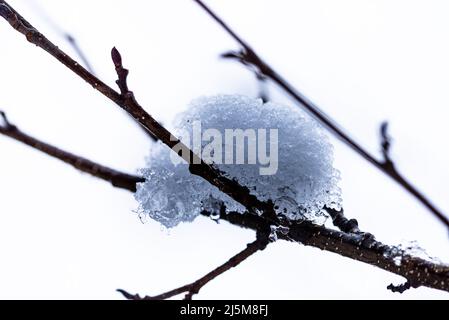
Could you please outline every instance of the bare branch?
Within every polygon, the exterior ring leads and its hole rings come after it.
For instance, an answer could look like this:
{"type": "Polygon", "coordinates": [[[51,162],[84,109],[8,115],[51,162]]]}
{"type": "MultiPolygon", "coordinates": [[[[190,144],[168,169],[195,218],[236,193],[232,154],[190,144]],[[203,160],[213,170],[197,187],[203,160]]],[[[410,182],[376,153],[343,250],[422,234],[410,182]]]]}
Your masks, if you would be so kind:
{"type": "Polygon", "coordinates": [[[120,89],[122,96],[125,96],[133,93],[129,91],[127,83],[127,79],[129,72],[128,70],[124,68],[122,62],[122,58],[120,52],[114,47],[111,52],[111,56],[116,69],[117,75],[118,75],[118,79],[116,82],[118,86],[120,89]]]}
{"type": "Polygon", "coordinates": [[[395,293],[401,293],[401,294],[408,290],[412,287],[410,282],[408,281],[403,284],[397,285],[390,284],[387,288],[389,290],[390,290],[395,293]]]}
{"type": "Polygon", "coordinates": [[[230,259],[225,263],[201,278],[192,283],[186,285],[156,296],[148,296],[142,297],[137,294],[133,295],[122,289],[116,290],[123,294],[128,300],[165,300],[183,293],[186,293],[185,300],[191,300],[194,295],[198,294],[201,289],[207,284],[222,274],[237,266],[245,260],[257,252],[265,249],[265,248],[269,242],[267,236],[259,237],[253,242],[247,245],[245,249],[230,259]]]}
{"type": "MultiPolygon", "coordinates": [[[[449,292],[449,265],[444,264],[434,261],[430,261],[410,255],[406,252],[398,250],[396,247],[386,245],[378,241],[370,234],[352,234],[329,229],[323,226],[319,226],[307,221],[301,221],[290,224],[288,233],[278,233],[278,239],[294,242],[313,247],[330,252],[358,261],[366,263],[392,273],[402,276],[410,283],[413,288],[417,288],[422,286],[449,292]]],[[[220,219],[243,228],[255,230],[266,227],[270,224],[261,217],[237,213],[230,213],[221,215],[220,219]]],[[[209,216],[208,212],[203,212],[203,215],[209,216]]]]}
{"type": "Polygon", "coordinates": [[[28,135],[20,130],[18,127],[10,123],[3,111],[0,111],[0,115],[3,119],[4,125],[0,125],[0,133],[13,139],[21,142],[48,155],[58,159],[68,164],[81,171],[106,181],[109,181],[113,186],[135,192],[137,183],[146,181],[144,178],[124,173],[118,171],[96,163],[84,158],[60,149],[28,135]]]}
{"type": "Polygon", "coordinates": [[[444,224],[449,228],[449,220],[442,211],[436,208],[429,199],[425,196],[404,177],[388,163],[383,162],[378,160],[352,138],[342,130],[340,126],[317,106],[297,90],[287,81],[264,61],[259,56],[247,42],[245,41],[234,31],[216,14],[200,0],[193,0],[213,18],[243,49],[238,52],[229,52],[222,55],[225,58],[235,59],[251,69],[252,71],[262,75],[270,79],[280,87],[301,106],[333,134],[351,148],[363,158],[395,181],[411,194],[439,219],[444,224]]]}
{"type": "Polygon", "coordinates": [[[94,70],[85,53],[82,49],[74,35],[73,35],[62,28],[36,1],[27,1],[27,3],[55,32],[61,35],[70,45],[81,60],[86,68],[93,74],[95,74],[94,70]]]}
{"type": "Polygon", "coordinates": [[[393,161],[392,160],[390,156],[391,142],[391,138],[388,132],[388,126],[389,126],[388,122],[383,122],[380,127],[381,149],[384,160],[384,166],[390,168],[389,170],[393,171],[395,170],[393,161]]]}
{"type": "Polygon", "coordinates": [[[1,110],[0,111],[0,117],[3,122],[3,125],[0,125],[0,129],[2,129],[6,131],[12,131],[17,129],[14,125],[10,123],[8,118],[5,112],[1,110]]]}
{"type": "Polygon", "coordinates": [[[325,209],[327,213],[331,216],[333,224],[337,227],[342,231],[348,233],[361,233],[361,232],[358,225],[358,221],[355,219],[347,219],[344,214],[344,210],[342,209],[338,211],[334,209],[326,207],[325,209]]]}
{"type": "MultiPolygon", "coordinates": [[[[128,88],[127,79],[129,71],[123,67],[121,55],[118,50],[114,47],[111,52],[111,56],[117,72],[118,78],[116,82],[121,92],[122,97],[126,98],[127,96],[135,102],[133,103],[137,103],[135,100],[134,95],[128,88]]],[[[141,125],[140,125],[151,138],[154,142],[160,140],[151,132],[147,130],[141,125]]]]}

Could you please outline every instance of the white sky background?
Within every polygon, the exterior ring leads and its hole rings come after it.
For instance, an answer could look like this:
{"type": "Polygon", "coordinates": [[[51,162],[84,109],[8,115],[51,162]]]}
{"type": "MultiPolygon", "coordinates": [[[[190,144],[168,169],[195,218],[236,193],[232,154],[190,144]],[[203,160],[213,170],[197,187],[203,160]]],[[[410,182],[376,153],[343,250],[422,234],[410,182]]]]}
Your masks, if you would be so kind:
{"type": "MultiPolygon", "coordinates": [[[[449,154],[447,147],[448,125],[449,46],[447,42],[449,3],[445,1],[302,1],[210,0],[209,4],[289,80],[335,119],[373,153],[379,153],[378,128],[381,121],[389,119],[394,140],[393,154],[399,168],[445,212],[449,212],[447,190],[449,154]]],[[[254,238],[254,234],[223,223],[219,225],[203,218],[166,232],[155,222],[141,223],[133,212],[137,205],[131,193],[115,189],[104,182],[80,173],[64,164],[0,135],[0,298],[122,298],[114,289],[123,288],[133,292],[155,295],[195,280],[225,261],[254,238]]],[[[192,99],[202,95],[222,93],[256,95],[258,89],[252,74],[236,63],[218,60],[218,54],[238,46],[191,1],[35,0],[57,23],[77,38],[101,79],[114,86],[116,76],[110,57],[110,49],[117,45],[130,72],[130,86],[143,106],[157,119],[166,123],[192,99]]],[[[43,51],[29,44],[4,22],[0,20],[0,106],[21,129],[52,144],[112,167],[131,172],[142,166],[151,146],[146,137],[119,109],[43,51]]],[[[401,283],[402,279],[379,269],[332,254],[279,241],[203,288],[197,298],[254,298],[287,299],[318,298],[384,298],[389,299],[434,298],[448,299],[447,293],[422,288],[397,295],[384,289],[392,282],[401,283]]],[[[335,141],[336,165],[341,171],[346,214],[359,220],[361,227],[389,244],[415,239],[433,255],[449,262],[449,240],[447,230],[410,196],[340,143],[335,141]]],[[[37,11],[31,0],[9,0],[10,4],[61,47],[74,55],[71,48],[37,11]]],[[[289,103],[283,94],[273,89],[273,100],[289,103]]]]}

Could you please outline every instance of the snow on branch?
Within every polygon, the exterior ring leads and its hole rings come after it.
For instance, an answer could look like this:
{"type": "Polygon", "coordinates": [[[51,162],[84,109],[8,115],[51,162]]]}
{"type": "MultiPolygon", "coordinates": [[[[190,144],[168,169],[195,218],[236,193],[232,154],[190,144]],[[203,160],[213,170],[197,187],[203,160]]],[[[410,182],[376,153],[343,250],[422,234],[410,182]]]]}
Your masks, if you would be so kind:
{"type": "MultiPolygon", "coordinates": [[[[245,208],[246,212],[226,212],[222,206],[218,213],[202,211],[203,215],[227,221],[239,227],[253,229],[258,238],[243,251],[209,274],[195,282],[155,297],[167,298],[177,294],[186,293],[189,299],[200,290],[206,283],[235,266],[256,252],[264,249],[268,241],[285,240],[311,246],[359,261],[364,262],[404,277],[408,284],[402,287],[391,286],[392,290],[399,291],[408,287],[416,288],[422,286],[449,291],[449,267],[441,262],[416,255],[406,248],[386,245],[376,240],[372,234],[360,232],[356,221],[345,218],[342,211],[330,208],[325,208],[335,223],[342,231],[334,230],[305,219],[284,219],[276,211],[275,205],[271,199],[260,199],[250,191],[250,187],[241,184],[236,179],[225,174],[215,166],[205,161],[201,157],[175,137],[141,107],[128,87],[126,80],[128,72],[123,66],[120,54],[115,48],[112,52],[113,61],[117,71],[120,93],[111,88],[62,51],[38,31],[3,0],[0,0],[0,15],[7,20],[14,29],[26,36],[27,40],[46,51],[101,93],[126,111],[140,124],[171,149],[182,146],[176,153],[183,154],[183,159],[191,161],[188,169],[190,173],[199,176],[245,208]]],[[[71,164],[81,171],[88,172],[104,180],[111,181],[111,176],[121,176],[125,175],[44,143],[22,132],[8,121],[5,115],[1,113],[0,133],[24,143],[49,155],[71,164]]],[[[242,62],[256,66],[260,73],[280,84],[288,93],[304,104],[309,106],[310,112],[323,121],[338,135],[373,164],[386,171],[383,165],[368,154],[337,128],[310,103],[301,96],[256,55],[252,49],[245,43],[200,1],[195,0],[201,5],[244,47],[244,53],[240,55],[242,62]]],[[[404,180],[399,181],[434,213],[439,213],[433,206],[404,180]]],[[[130,184],[120,186],[131,191],[135,190],[136,182],[144,182],[144,177],[128,176],[130,184]]],[[[401,176],[390,173],[398,181],[401,176]]],[[[128,294],[128,298],[139,298],[128,294]]],[[[444,220],[444,216],[440,213],[440,219],[444,220]]]]}
{"type": "MultiPolygon", "coordinates": [[[[247,208],[250,212],[261,211],[268,217],[269,215],[276,222],[277,219],[274,213],[274,207],[272,203],[258,200],[255,196],[250,194],[248,188],[243,187],[234,181],[224,176],[215,168],[211,165],[205,163],[191,150],[187,146],[183,146],[182,142],[177,139],[164,127],[158,122],[139,105],[133,95],[128,92],[125,94],[117,92],[95,76],[55,45],[12,8],[6,1],[0,0],[0,16],[7,20],[14,29],[25,36],[29,42],[39,47],[51,55],[98,91],[111,100],[128,113],[140,124],[155,136],[159,138],[161,142],[171,148],[182,146],[189,159],[193,159],[189,169],[192,174],[200,176],[216,187],[247,208]]],[[[116,66],[121,62],[118,58],[117,52],[115,49],[114,54],[115,61],[113,61],[116,66]]],[[[119,75],[119,79],[125,80],[122,75],[119,75]]],[[[121,89],[125,89],[122,85],[121,89]]]]}
{"type": "Polygon", "coordinates": [[[245,41],[233,30],[214,12],[201,0],[193,0],[209,15],[240,45],[242,49],[236,52],[227,52],[222,55],[223,58],[234,59],[248,67],[259,76],[270,79],[275,83],[297,102],[299,106],[308,112],[318,121],[334,135],[357,153],[368,162],[380,170],[395,181],[425,206],[434,215],[444,224],[449,228],[449,219],[444,213],[434,206],[432,202],[426,197],[403,176],[396,170],[391,161],[387,162],[380,161],[373,156],[362,146],[342,130],[340,126],[317,106],[295,88],[260,57],[252,47],[245,41]]]}
{"type": "MultiPolygon", "coordinates": [[[[333,166],[333,148],[327,136],[318,123],[302,111],[298,109],[272,102],[265,103],[261,100],[239,95],[216,95],[195,99],[177,119],[174,124],[175,132],[185,144],[199,154],[204,161],[211,163],[225,176],[249,190],[251,194],[264,203],[273,203],[275,216],[284,221],[305,219],[322,225],[328,217],[325,207],[340,211],[342,204],[341,191],[339,187],[340,173],[333,166]]],[[[202,179],[189,173],[188,165],[178,161],[178,155],[160,144],[159,148],[153,148],[142,173],[146,179],[145,183],[139,184],[136,198],[140,204],[139,213],[148,216],[170,228],[182,222],[190,222],[200,215],[201,210],[213,210],[217,202],[222,203],[230,211],[246,212],[246,208],[202,179]]],[[[265,214],[260,209],[257,214],[265,214]]]]}

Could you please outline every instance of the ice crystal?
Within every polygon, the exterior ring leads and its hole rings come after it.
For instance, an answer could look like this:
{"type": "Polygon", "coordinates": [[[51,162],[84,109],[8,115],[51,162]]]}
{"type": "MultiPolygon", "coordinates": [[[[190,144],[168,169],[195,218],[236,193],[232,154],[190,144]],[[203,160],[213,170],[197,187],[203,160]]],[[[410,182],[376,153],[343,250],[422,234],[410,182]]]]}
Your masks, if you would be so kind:
{"type": "Polygon", "coordinates": [[[403,259],[412,258],[419,258],[433,263],[437,263],[441,264],[442,262],[437,258],[430,256],[425,249],[422,248],[417,241],[407,241],[395,246],[391,246],[384,254],[385,257],[392,259],[396,266],[401,266],[403,259]]]}
{"type": "MultiPolygon", "coordinates": [[[[319,124],[298,108],[270,102],[264,104],[261,100],[238,95],[221,95],[209,97],[204,97],[193,101],[185,112],[179,115],[174,122],[175,133],[187,145],[209,162],[213,162],[217,168],[230,178],[237,180],[240,184],[249,188],[250,192],[263,201],[273,201],[277,213],[291,220],[306,219],[316,223],[323,223],[324,207],[330,207],[338,210],[341,205],[341,192],[338,186],[339,173],[333,166],[333,148],[319,124]],[[229,146],[231,140],[217,140],[218,133],[225,137],[227,130],[237,130],[248,133],[252,130],[255,134],[247,136],[243,145],[229,146]],[[199,135],[195,127],[199,122],[201,126],[201,132],[211,131],[214,135],[199,135]],[[244,156],[245,164],[235,164],[239,154],[244,156]],[[219,146],[218,148],[210,149],[212,142],[219,146]],[[266,139],[259,143],[264,134],[266,139]],[[259,157],[263,153],[267,157],[259,157]]],[[[204,210],[212,212],[214,217],[218,216],[220,208],[224,208],[228,211],[246,212],[244,207],[201,178],[190,173],[185,162],[173,163],[177,155],[167,147],[161,144],[154,148],[147,161],[147,167],[141,170],[147,181],[139,184],[136,197],[139,203],[139,214],[147,215],[167,227],[173,227],[182,222],[192,221],[204,210]]]]}

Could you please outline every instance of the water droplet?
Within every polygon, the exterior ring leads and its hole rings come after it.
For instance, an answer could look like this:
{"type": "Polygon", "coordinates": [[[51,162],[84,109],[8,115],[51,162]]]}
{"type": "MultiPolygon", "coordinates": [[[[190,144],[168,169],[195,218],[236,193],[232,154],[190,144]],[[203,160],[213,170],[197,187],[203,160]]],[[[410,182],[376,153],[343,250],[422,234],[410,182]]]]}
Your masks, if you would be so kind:
{"type": "Polygon", "coordinates": [[[282,233],[280,234],[286,235],[290,232],[290,228],[286,226],[280,226],[277,228],[277,232],[282,233]]]}
{"type": "Polygon", "coordinates": [[[270,226],[271,231],[269,236],[269,240],[270,242],[274,242],[278,240],[277,230],[277,226],[271,225],[273,226],[270,226]]]}
{"type": "Polygon", "coordinates": [[[214,221],[216,221],[220,220],[220,214],[217,212],[212,212],[210,215],[210,219],[214,221]]]}

